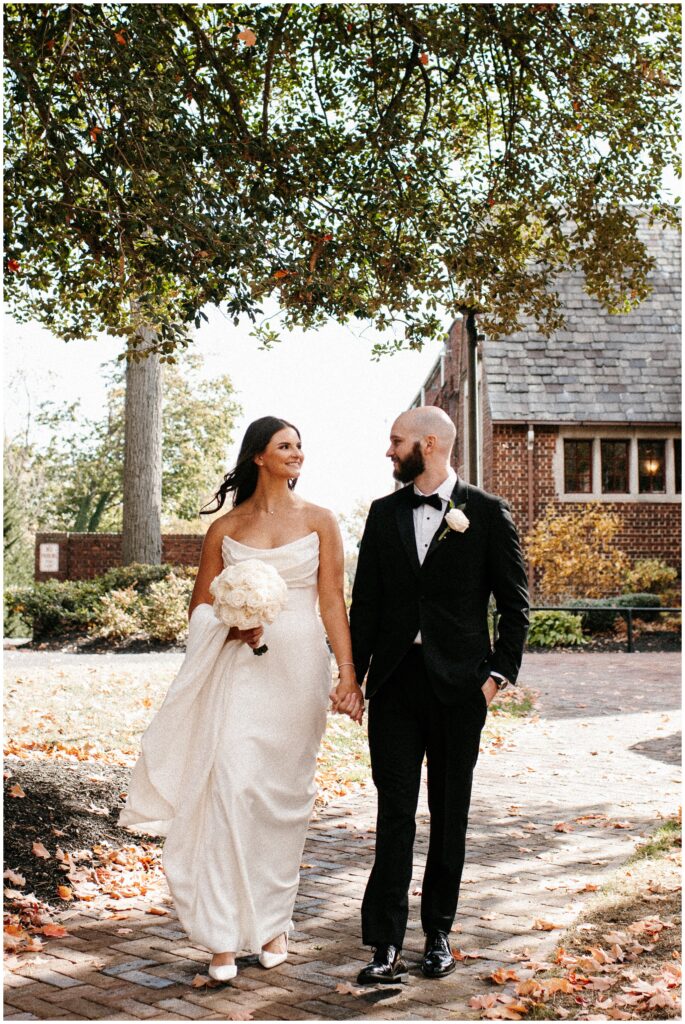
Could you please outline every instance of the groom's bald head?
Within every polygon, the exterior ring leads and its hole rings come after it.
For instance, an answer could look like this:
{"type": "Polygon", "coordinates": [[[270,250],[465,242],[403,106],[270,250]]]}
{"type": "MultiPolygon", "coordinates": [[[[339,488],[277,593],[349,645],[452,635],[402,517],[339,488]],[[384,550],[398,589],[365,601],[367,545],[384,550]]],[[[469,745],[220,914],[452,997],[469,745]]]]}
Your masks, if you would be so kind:
{"type": "Polygon", "coordinates": [[[392,433],[400,432],[413,442],[427,442],[430,438],[438,454],[449,457],[455,442],[456,434],[456,429],[451,419],[443,410],[436,406],[424,406],[407,410],[398,417],[392,427],[392,433]]]}
{"type": "Polygon", "coordinates": [[[403,483],[419,479],[426,481],[436,477],[438,485],[448,472],[451,453],[456,435],[455,427],[447,414],[437,406],[424,406],[403,412],[392,425],[390,436],[390,445],[386,454],[392,461],[394,478],[403,483]]]}

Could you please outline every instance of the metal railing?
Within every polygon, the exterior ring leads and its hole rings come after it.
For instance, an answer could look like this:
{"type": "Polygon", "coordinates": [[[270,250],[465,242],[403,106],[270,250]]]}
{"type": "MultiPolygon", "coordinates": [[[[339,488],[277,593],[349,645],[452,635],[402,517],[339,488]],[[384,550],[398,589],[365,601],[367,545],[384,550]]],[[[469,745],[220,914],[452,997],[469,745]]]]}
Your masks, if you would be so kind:
{"type": "MultiPolygon", "coordinates": [[[[565,611],[573,613],[592,612],[612,612],[625,616],[627,623],[627,653],[635,653],[633,622],[634,617],[639,618],[640,614],[634,616],[634,613],[681,613],[683,608],[666,607],[620,606],[605,605],[607,606],[588,605],[556,606],[530,606],[530,612],[543,611],[565,611]]],[[[497,636],[497,628],[499,616],[495,611],[493,628],[495,639],[497,636]]]]}

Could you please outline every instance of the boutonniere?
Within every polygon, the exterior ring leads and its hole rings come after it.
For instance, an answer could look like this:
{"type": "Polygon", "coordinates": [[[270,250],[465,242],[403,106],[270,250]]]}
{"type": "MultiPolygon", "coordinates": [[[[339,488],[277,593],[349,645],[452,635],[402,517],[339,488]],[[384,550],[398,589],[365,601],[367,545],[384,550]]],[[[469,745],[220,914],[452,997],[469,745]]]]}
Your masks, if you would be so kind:
{"type": "Polygon", "coordinates": [[[447,525],[438,538],[438,542],[442,541],[445,537],[449,534],[450,530],[460,533],[464,532],[469,528],[470,522],[468,518],[463,512],[466,507],[465,503],[455,506],[452,500],[450,499],[445,517],[445,521],[447,525]]]}

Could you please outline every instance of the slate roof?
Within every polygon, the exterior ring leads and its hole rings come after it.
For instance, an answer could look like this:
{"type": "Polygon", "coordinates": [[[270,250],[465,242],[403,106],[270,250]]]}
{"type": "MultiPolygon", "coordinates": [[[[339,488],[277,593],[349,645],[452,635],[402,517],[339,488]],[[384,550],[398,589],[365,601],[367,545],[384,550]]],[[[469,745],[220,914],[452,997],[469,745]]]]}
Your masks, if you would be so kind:
{"type": "Polygon", "coordinates": [[[584,293],[581,273],[566,274],[557,281],[567,326],[547,340],[532,328],[498,341],[483,341],[483,361],[493,421],[516,422],[681,422],[681,349],[680,326],[681,298],[681,235],[677,229],[645,228],[640,233],[658,264],[650,279],[654,289],[650,298],[629,314],[609,315],[595,299],[584,293]]]}

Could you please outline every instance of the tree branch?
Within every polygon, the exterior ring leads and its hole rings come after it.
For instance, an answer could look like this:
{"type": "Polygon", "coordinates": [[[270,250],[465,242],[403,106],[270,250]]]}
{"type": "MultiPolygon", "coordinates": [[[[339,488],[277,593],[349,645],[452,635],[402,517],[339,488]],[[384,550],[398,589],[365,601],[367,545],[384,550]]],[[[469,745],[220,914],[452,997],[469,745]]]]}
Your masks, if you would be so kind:
{"type": "Polygon", "coordinates": [[[275,55],[282,39],[285,22],[293,5],[289,3],[284,3],[272,37],[270,41],[265,68],[262,110],[262,121],[261,134],[262,146],[266,147],[268,131],[268,112],[271,84],[271,77],[275,55]]]}

